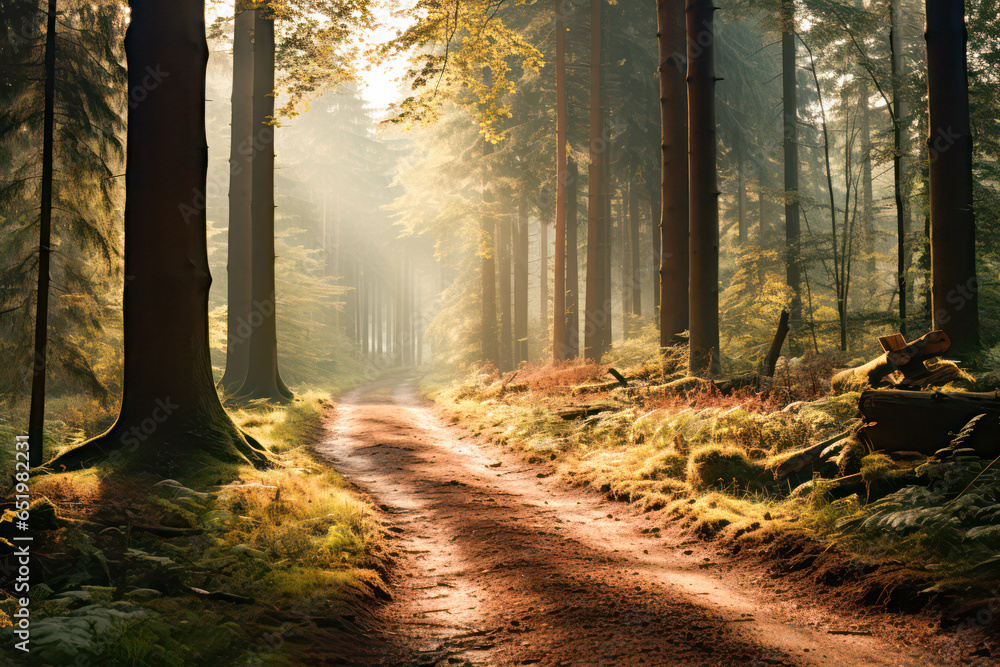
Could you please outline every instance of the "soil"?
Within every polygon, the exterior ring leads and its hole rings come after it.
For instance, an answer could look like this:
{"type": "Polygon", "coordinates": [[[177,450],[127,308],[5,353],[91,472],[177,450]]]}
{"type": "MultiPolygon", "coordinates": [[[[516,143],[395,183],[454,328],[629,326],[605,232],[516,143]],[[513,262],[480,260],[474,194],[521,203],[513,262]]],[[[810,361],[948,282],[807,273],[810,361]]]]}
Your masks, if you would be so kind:
{"type": "Polygon", "coordinates": [[[749,665],[934,666],[996,663],[966,635],[940,632],[940,622],[925,616],[893,613],[868,606],[830,605],[830,599],[799,581],[794,585],[760,561],[666,531],[652,516],[588,490],[568,486],[550,466],[530,465],[518,454],[481,440],[445,419],[433,404],[418,397],[414,379],[388,379],[363,386],[346,396],[329,417],[326,438],[316,449],[331,465],[365,491],[382,510],[392,539],[389,599],[355,625],[363,627],[346,646],[342,632],[315,635],[301,654],[303,664],[410,665],[749,665]]]}

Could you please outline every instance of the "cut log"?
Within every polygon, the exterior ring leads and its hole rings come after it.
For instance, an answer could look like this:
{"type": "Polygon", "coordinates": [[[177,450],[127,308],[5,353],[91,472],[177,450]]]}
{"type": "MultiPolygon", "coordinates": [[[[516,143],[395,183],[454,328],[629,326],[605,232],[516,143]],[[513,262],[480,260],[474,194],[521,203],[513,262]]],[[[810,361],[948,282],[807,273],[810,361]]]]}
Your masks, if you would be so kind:
{"type": "Polygon", "coordinates": [[[762,376],[754,371],[750,373],[743,374],[724,380],[715,381],[715,385],[719,392],[724,396],[728,396],[737,391],[747,389],[758,391],[762,388],[762,376]]]}
{"type": "Polygon", "coordinates": [[[972,448],[982,458],[993,458],[1000,454],[1000,392],[984,393],[962,392],[916,392],[893,390],[871,391],[862,392],[859,406],[864,422],[858,433],[859,440],[876,452],[914,451],[930,455],[947,446],[958,432],[975,416],[984,415],[977,423],[970,437],[963,446],[972,448]]]}
{"type": "Polygon", "coordinates": [[[778,326],[770,348],[766,356],[761,365],[761,375],[768,377],[773,377],[774,375],[778,358],[785,339],[790,329],[789,324],[789,313],[783,309],[780,316],[778,326]]]}
{"type": "Polygon", "coordinates": [[[900,335],[880,338],[880,342],[886,351],[883,355],[859,367],[844,370],[835,374],[832,379],[832,388],[836,391],[846,391],[868,387],[875,388],[882,384],[886,377],[897,370],[904,375],[903,384],[916,384],[929,374],[923,362],[946,352],[950,346],[950,341],[944,331],[932,331],[915,341],[900,348],[900,335]]]}

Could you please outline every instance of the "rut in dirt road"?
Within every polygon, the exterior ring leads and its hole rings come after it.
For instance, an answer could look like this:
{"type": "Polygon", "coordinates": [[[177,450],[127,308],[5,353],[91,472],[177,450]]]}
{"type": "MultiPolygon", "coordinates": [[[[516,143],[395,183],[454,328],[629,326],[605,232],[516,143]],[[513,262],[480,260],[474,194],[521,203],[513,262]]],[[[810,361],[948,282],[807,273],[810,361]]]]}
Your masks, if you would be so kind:
{"type": "MultiPolygon", "coordinates": [[[[829,633],[851,622],[806,605],[778,605],[732,572],[710,567],[714,552],[693,544],[682,555],[652,533],[641,533],[654,525],[627,506],[604,499],[588,491],[568,488],[543,471],[494,446],[484,444],[442,421],[432,405],[415,397],[415,381],[388,380],[367,385],[347,396],[331,418],[327,440],[317,448],[342,473],[371,495],[387,514],[397,563],[391,601],[380,612],[378,636],[351,648],[350,663],[369,665],[814,665],[946,665],[951,661],[932,657],[891,637],[829,633]]],[[[318,664],[332,658],[317,644],[308,658],[318,664]]]]}

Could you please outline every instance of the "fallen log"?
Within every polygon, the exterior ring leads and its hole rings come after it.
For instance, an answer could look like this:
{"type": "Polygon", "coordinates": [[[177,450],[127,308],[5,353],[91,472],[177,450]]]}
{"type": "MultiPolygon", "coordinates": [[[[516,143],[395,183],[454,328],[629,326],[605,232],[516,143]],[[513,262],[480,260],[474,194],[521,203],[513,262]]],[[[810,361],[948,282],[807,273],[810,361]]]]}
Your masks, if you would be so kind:
{"type": "Polygon", "coordinates": [[[589,417],[613,409],[609,406],[581,405],[579,406],[571,406],[555,410],[555,414],[564,420],[569,421],[589,417]]]}
{"type": "Polygon", "coordinates": [[[864,424],[858,431],[859,440],[876,452],[914,451],[930,455],[947,446],[955,436],[977,415],[985,415],[977,421],[964,446],[974,449],[982,458],[993,458],[1000,454],[1000,392],[983,393],[963,392],[916,392],[896,390],[870,390],[862,393],[859,404],[864,424]]]}
{"type": "Polygon", "coordinates": [[[861,366],[843,370],[835,374],[832,379],[832,388],[836,391],[846,391],[867,387],[876,388],[893,372],[900,371],[904,377],[902,384],[915,384],[928,375],[924,362],[945,353],[950,347],[950,340],[945,332],[937,330],[926,334],[916,341],[906,344],[901,335],[879,338],[885,353],[861,366]]]}
{"type": "Polygon", "coordinates": [[[780,482],[792,474],[812,465],[817,465],[826,457],[831,455],[834,447],[851,436],[853,431],[847,430],[831,438],[810,446],[784,461],[775,468],[773,473],[775,481],[780,482]]]}

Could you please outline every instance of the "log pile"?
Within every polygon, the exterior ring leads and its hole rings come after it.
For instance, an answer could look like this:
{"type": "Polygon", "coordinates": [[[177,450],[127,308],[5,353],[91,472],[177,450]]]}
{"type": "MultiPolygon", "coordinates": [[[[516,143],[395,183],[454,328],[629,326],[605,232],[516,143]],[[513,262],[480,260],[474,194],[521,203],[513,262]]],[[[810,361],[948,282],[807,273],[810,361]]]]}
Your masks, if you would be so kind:
{"type": "Polygon", "coordinates": [[[879,341],[884,351],[882,355],[861,366],[844,370],[835,374],[832,379],[832,388],[836,391],[846,391],[884,386],[893,386],[900,389],[920,389],[942,378],[935,378],[925,365],[927,361],[943,355],[950,347],[950,340],[943,331],[935,330],[912,342],[907,342],[901,334],[880,338],[879,341]],[[898,370],[902,375],[902,380],[894,382],[888,377],[898,370]]]}

